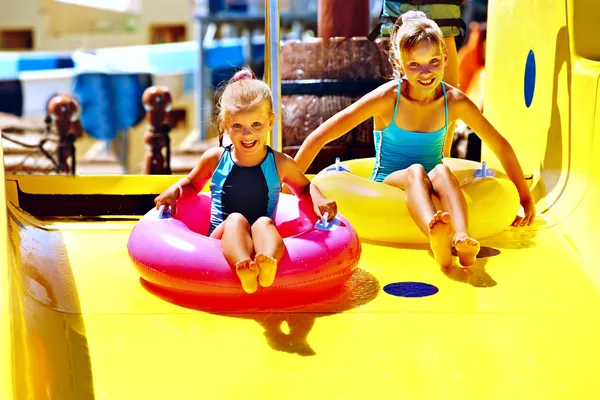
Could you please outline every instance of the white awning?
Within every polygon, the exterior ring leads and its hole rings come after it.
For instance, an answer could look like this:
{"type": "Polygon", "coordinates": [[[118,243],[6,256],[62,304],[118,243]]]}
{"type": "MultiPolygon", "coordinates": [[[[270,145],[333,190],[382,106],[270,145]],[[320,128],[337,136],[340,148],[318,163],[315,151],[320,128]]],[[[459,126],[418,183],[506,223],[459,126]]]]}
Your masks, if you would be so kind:
{"type": "Polygon", "coordinates": [[[141,0],[53,0],[57,2],[72,4],[80,6],[88,7],[107,10],[119,12],[130,13],[139,13],[141,10],[141,0]]]}

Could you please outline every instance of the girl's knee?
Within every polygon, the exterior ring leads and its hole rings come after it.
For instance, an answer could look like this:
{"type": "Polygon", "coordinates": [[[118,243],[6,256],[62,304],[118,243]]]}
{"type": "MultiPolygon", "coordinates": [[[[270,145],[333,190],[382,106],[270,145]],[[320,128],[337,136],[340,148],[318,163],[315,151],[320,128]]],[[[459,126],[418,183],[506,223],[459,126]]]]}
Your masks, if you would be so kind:
{"type": "Polygon", "coordinates": [[[274,226],[274,222],[269,218],[264,216],[259,218],[258,218],[252,226],[252,229],[260,229],[272,226],[274,226]]]}
{"type": "Polygon", "coordinates": [[[447,174],[445,175],[451,174],[451,172],[448,166],[444,164],[437,164],[434,168],[433,170],[436,171],[437,174],[447,174]]]}
{"type": "Polygon", "coordinates": [[[453,182],[457,180],[449,168],[449,167],[443,164],[438,164],[433,168],[431,175],[431,180],[434,187],[438,183],[442,183],[451,181],[453,182]]]}
{"type": "Polygon", "coordinates": [[[407,168],[406,188],[416,187],[425,188],[426,191],[431,192],[432,190],[432,183],[427,173],[424,168],[421,164],[413,164],[407,168]]]}
{"type": "Polygon", "coordinates": [[[424,168],[421,164],[413,164],[407,168],[408,175],[409,179],[422,181],[423,180],[429,180],[428,176],[424,168]]]}
{"type": "Polygon", "coordinates": [[[265,238],[265,237],[270,238],[267,240],[282,240],[280,233],[276,229],[275,224],[273,220],[267,217],[261,217],[255,221],[251,228],[251,233],[254,238],[260,237],[265,238]]]}
{"type": "Polygon", "coordinates": [[[238,213],[232,213],[226,218],[225,223],[228,225],[235,225],[236,227],[240,227],[248,229],[250,228],[249,222],[247,220],[242,214],[238,213]]]}

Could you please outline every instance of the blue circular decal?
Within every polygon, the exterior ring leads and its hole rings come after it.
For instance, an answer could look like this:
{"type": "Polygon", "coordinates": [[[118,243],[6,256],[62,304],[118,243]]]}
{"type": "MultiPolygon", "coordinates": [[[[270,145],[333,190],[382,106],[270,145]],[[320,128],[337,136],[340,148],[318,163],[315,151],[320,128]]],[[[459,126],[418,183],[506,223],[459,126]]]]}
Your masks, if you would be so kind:
{"type": "Polygon", "coordinates": [[[532,50],[530,50],[527,59],[525,68],[524,83],[524,97],[526,106],[529,108],[532,103],[533,98],[535,90],[536,76],[536,65],[535,56],[532,50]]]}
{"type": "Polygon", "coordinates": [[[386,285],[383,289],[385,293],[395,296],[402,297],[421,297],[430,296],[437,293],[439,290],[438,288],[432,285],[424,283],[416,282],[398,282],[386,285]]]}

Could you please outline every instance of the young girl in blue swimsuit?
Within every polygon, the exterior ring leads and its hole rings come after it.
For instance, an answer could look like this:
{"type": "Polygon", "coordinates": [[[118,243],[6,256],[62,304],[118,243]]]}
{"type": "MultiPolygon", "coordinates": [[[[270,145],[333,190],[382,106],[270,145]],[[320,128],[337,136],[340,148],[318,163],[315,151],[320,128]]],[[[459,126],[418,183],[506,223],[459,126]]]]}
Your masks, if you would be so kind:
{"type": "Polygon", "coordinates": [[[176,214],[176,200],[187,186],[198,192],[211,180],[211,222],[209,232],[210,237],[221,239],[223,252],[228,262],[234,266],[243,288],[248,293],[254,293],[259,286],[268,287],[273,284],[278,262],[284,254],[284,245],[273,221],[281,190],[282,182],[289,186],[298,197],[310,196],[314,205],[315,212],[319,218],[327,212],[329,221],[338,213],[336,203],[325,198],[317,187],[310,182],[291,157],[273,150],[266,145],[267,135],[271,129],[275,118],[271,93],[269,87],[248,69],[243,69],[235,74],[224,90],[221,98],[219,118],[220,143],[224,132],[228,134],[231,144],[225,147],[211,148],[202,155],[198,163],[188,176],[174,184],[155,199],[156,207],[167,204],[176,214]]]}
{"type": "Polygon", "coordinates": [[[374,118],[376,159],[371,179],[405,190],[407,207],[414,221],[428,238],[436,260],[443,268],[452,264],[452,246],[456,249],[462,266],[472,265],[480,248],[479,243],[468,234],[466,202],[457,180],[442,162],[443,156],[448,157],[454,134],[447,129],[449,124],[460,119],[473,129],[497,156],[519,193],[524,215],[515,217],[513,226],[531,225],[535,216],[535,205],[516,156],[508,141],[495,129],[463,92],[442,81],[447,54],[442,33],[437,25],[420,11],[408,11],[397,22],[392,36],[390,57],[397,80],[386,83],[329,119],[307,137],[294,159],[304,172],[323,146],[343,135],[368,118],[374,118]],[[433,193],[439,198],[443,211],[436,209],[432,200],[433,193]]]}

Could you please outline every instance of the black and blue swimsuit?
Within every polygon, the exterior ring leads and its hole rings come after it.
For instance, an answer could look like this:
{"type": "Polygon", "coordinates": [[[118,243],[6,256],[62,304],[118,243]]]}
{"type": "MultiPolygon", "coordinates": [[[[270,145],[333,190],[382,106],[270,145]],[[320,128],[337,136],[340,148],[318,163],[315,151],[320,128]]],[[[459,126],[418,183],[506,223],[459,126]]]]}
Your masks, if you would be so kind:
{"type": "Polygon", "coordinates": [[[274,220],[275,213],[281,190],[281,183],[278,175],[273,152],[271,148],[267,146],[267,154],[264,160],[258,165],[250,167],[240,166],[234,163],[231,155],[232,145],[228,145],[225,149],[213,174],[210,187],[212,199],[209,234],[232,213],[241,213],[251,225],[264,215],[274,220]]]}

